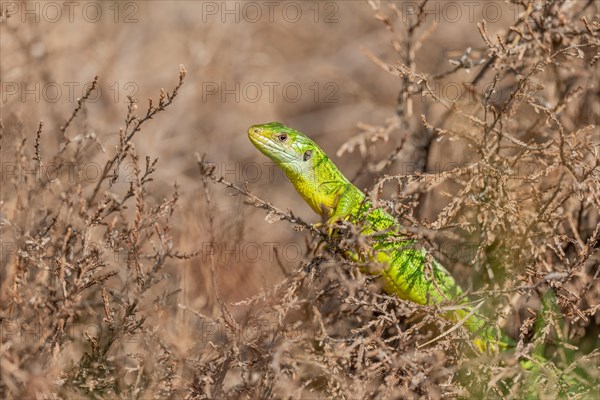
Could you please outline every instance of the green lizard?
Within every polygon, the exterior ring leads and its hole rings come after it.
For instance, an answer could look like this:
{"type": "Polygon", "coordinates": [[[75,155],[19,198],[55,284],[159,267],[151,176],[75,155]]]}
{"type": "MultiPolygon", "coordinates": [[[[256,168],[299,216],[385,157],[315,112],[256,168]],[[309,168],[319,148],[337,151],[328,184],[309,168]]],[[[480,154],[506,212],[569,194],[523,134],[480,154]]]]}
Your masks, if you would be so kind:
{"type": "MultiPolygon", "coordinates": [[[[320,148],[304,134],[277,122],[251,126],[248,130],[249,139],[260,151],[281,167],[296,189],[313,210],[328,221],[328,234],[332,234],[332,225],[339,220],[346,220],[361,227],[361,233],[373,238],[372,249],[367,252],[359,248],[345,253],[348,258],[361,264],[376,264],[382,267],[373,271],[367,268],[366,272],[380,275],[384,290],[388,293],[419,304],[439,304],[452,301],[458,305],[443,315],[450,321],[462,323],[474,336],[473,342],[480,351],[498,352],[514,346],[514,342],[504,335],[498,336],[495,329],[477,312],[477,308],[470,305],[463,291],[448,271],[424,250],[415,248],[414,242],[403,235],[396,219],[381,208],[374,208],[365,194],[350,182],[320,148]]],[[[577,368],[578,374],[555,371],[556,379],[567,387],[568,393],[591,393],[593,385],[583,386],[586,374],[577,368]]],[[[541,345],[532,356],[538,361],[520,360],[521,367],[532,372],[540,372],[540,365],[550,365],[542,354],[545,346],[541,345]]],[[[537,387],[541,374],[531,374],[527,381],[530,387],[526,394],[526,398],[537,398],[537,387]]],[[[545,324],[544,315],[549,309],[557,312],[555,307],[544,306],[545,312],[538,316],[538,324],[545,324]]],[[[545,303],[554,299],[552,292],[547,292],[545,303]]]]}
{"type": "Polygon", "coordinates": [[[497,338],[492,327],[469,304],[461,288],[447,270],[424,250],[415,248],[415,244],[400,233],[398,223],[393,216],[382,209],[373,207],[367,196],[346,178],[315,142],[300,132],[277,122],[251,126],[248,131],[249,139],[260,151],[281,167],[298,192],[316,213],[327,219],[330,227],[338,220],[348,220],[353,223],[363,223],[362,234],[372,236],[374,240],[372,251],[366,255],[359,251],[350,252],[348,256],[355,261],[376,263],[382,266],[376,273],[380,275],[385,292],[419,304],[438,304],[450,301],[459,302],[462,307],[446,312],[445,317],[451,321],[463,323],[475,335],[474,342],[480,351],[490,350],[494,352],[506,347],[505,341],[497,338]]]}

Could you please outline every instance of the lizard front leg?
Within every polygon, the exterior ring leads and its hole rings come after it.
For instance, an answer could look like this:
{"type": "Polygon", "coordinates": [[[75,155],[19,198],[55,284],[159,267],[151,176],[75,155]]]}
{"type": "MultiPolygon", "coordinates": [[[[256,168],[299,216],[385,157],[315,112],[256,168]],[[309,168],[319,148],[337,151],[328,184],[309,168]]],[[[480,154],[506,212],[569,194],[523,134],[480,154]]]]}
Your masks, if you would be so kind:
{"type": "Polygon", "coordinates": [[[344,220],[351,216],[355,215],[361,203],[364,198],[364,194],[357,189],[356,187],[349,183],[344,188],[339,195],[334,209],[328,220],[328,225],[334,225],[337,221],[344,220]]]}

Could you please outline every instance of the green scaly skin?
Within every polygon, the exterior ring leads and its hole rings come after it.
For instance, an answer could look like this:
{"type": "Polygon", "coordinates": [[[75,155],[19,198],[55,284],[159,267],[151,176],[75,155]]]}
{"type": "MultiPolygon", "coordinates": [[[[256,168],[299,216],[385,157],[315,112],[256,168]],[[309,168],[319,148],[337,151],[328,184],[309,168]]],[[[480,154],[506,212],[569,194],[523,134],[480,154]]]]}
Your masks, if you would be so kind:
{"type": "Polygon", "coordinates": [[[460,309],[449,311],[444,315],[449,321],[457,322],[466,318],[464,324],[468,330],[475,334],[474,343],[482,351],[489,350],[495,352],[508,346],[504,340],[498,340],[492,327],[469,306],[461,288],[445,268],[421,249],[416,249],[413,241],[402,239],[398,224],[394,217],[380,208],[372,208],[364,193],[351,183],[319,147],[304,134],[277,122],[251,126],[248,131],[249,139],[260,151],[281,167],[298,192],[316,213],[327,219],[331,227],[337,220],[347,220],[353,223],[362,223],[362,233],[374,237],[373,251],[366,255],[359,251],[348,253],[349,258],[358,262],[375,262],[382,267],[377,271],[366,271],[380,275],[384,290],[388,293],[419,304],[437,304],[453,301],[463,305],[460,309]]]}
{"type": "MultiPolygon", "coordinates": [[[[366,255],[364,250],[358,249],[345,253],[350,260],[363,264],[377,264],[381,266],[378,270],[365,272],[380,275],[386,293],[420,304],[429,305],[452,302],[462,307],[445,313],[444,317],[453,322],[463,321],[467,329],[474,334],[473,342],[480,351],[498,352],[514,346],[513,341],[505,336],[497,337],[496,330],[470,306],[461,288],[447,270],[424,250],[416,249],[414,243],[401,234],[400,226],[393,216],[379,208],[373,208],[366,195],[349,181],[319,147],[305,135],[278,122],[250,126],[248,132],[249,139],[260,151],[281,167],[296,189],[313,210],[328,221],[330,236],[334,222],[341,220],[346,220],[361,227],[361,233],[373,238],[372,249],[366,255]]],[[[586,393],[586,386],[580,385],[585,373],[573,374],[556,371],[556,379],[564,385],[569,393],[586,393]]],[[[540,374],[531,374],[526,382],[530,387],[525,398],[537,398],[537,384],[540,374]]],[[[557,313],[553,291],[549,291],[544,298],[544,311],[553,310],[557,313]]],[[[533,357],[542,365],[547,365],[542,346],[534,352],[533,357]]],[[[525,360],[520,360],[521,367],[532,372],[540,371],[535,363],[525,360]]],[[[541,326],[545,323],[543,315],[539,315],[537,320],[541,326]]]]}

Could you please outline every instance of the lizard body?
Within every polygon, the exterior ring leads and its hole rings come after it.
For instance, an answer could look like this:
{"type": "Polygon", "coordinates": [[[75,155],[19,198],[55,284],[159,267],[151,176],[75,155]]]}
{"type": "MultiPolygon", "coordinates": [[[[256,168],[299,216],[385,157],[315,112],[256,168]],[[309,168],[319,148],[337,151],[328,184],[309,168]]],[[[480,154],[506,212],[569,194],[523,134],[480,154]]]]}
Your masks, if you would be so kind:
{"type": "Polygon", "coordinates": [[[445,313],[444,317],[454,322],[462,321],[469,331],[475,334],[474,344],[482,351],[488,349],[495,351],[507,344],[497,339],[491,326],[467,304],[468,300],[450,273],[424,250],[415,248],[414,241],[406,239],[399,231],[399,224],[393,216],[380,208],[373,208],[366,195],[346,178],[315,142],[302,133],[277,122],[251,126],[248,131],[249,138],[256,148],[281,167],[297,191],[315,212],[328,220],[330,226],[338,220],[347,220],[353,223],[363,223],[361,233],[373,237],[372,250],[366,255],[360,251],[351,251],[347,256],[355,262],[374,262],[381,266],[375,273],[381,276],[384,292],[420,304],[438,304],[452,300],[463,306],[445,313]]]}
{"type": "MultiPolygon", "coordinates": [[[[328,234],[333,235],[333,225],[336,221],[345,220],[358,226],[361,234],[369,237],[370,249],[356,247],[344,252],[345,257],[358,264],[368,266],[363,271],[380,276],[383,288],[387,293],[416,303],[433,305],[452,302],[456,305],[442,315],[450,321],[462,323],[473,335],[473,342],[480,351],[496,353],[514,347],[512,339],[496,333],[496,329],[477,312],[478,307],[470,305],[462,289],[447,270],[424,250],[416,248],[414,241],[406,238],[399,224],[393,216],[381,208],[375,208],[364,193],[351,183],[319,147],[316,143],[302,133],[277,122],[251,126],[248,131],[249,139],[260,151],[281,167],[297,191],[315,212],[328,220],[328,234]],[[371,264],[376,264],[377,268],[371,271],[371,264]]],[[[537,346],[535,351],[530,357],[519,360],[521,367],[529,373],[526,382],[525,398],[535,399],[539,397],[537,387],[548,373],[544,366],[555,366],[543,356],[545,342],[537,346]]],[[[591,393],[594,387],[584,369],[576,368],[577,373],[558,370],[554,372],[557,385],[561,385],[560,393],[582,394],[591,393]]],[[[544,312],[537,317],[536,330],[540,335],[545,325],[548,312],[558,314],[554,292],[549,290],[542,298],[544,312]]],[[[573,368],[573,351],[571,347],[563,350],[571,359],[569,369],[573,368]]]]}

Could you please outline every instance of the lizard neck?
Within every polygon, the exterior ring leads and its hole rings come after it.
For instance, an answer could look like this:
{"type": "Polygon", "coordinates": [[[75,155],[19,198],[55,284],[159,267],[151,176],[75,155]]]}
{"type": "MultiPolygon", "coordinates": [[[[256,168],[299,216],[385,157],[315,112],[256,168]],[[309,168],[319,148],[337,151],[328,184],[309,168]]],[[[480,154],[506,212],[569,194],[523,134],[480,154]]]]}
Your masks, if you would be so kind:
{"type": "Polygon", "coordinates": [[[336,209],[340,196],[351,184],[341,173],[337,168],[322,151],[319,149],[313,152],[313,157],[306,162],[289,165],[281,166],[290,181],[294,186],[297,191],[315,212],[324,217],[331,215],[336,209]]]}

